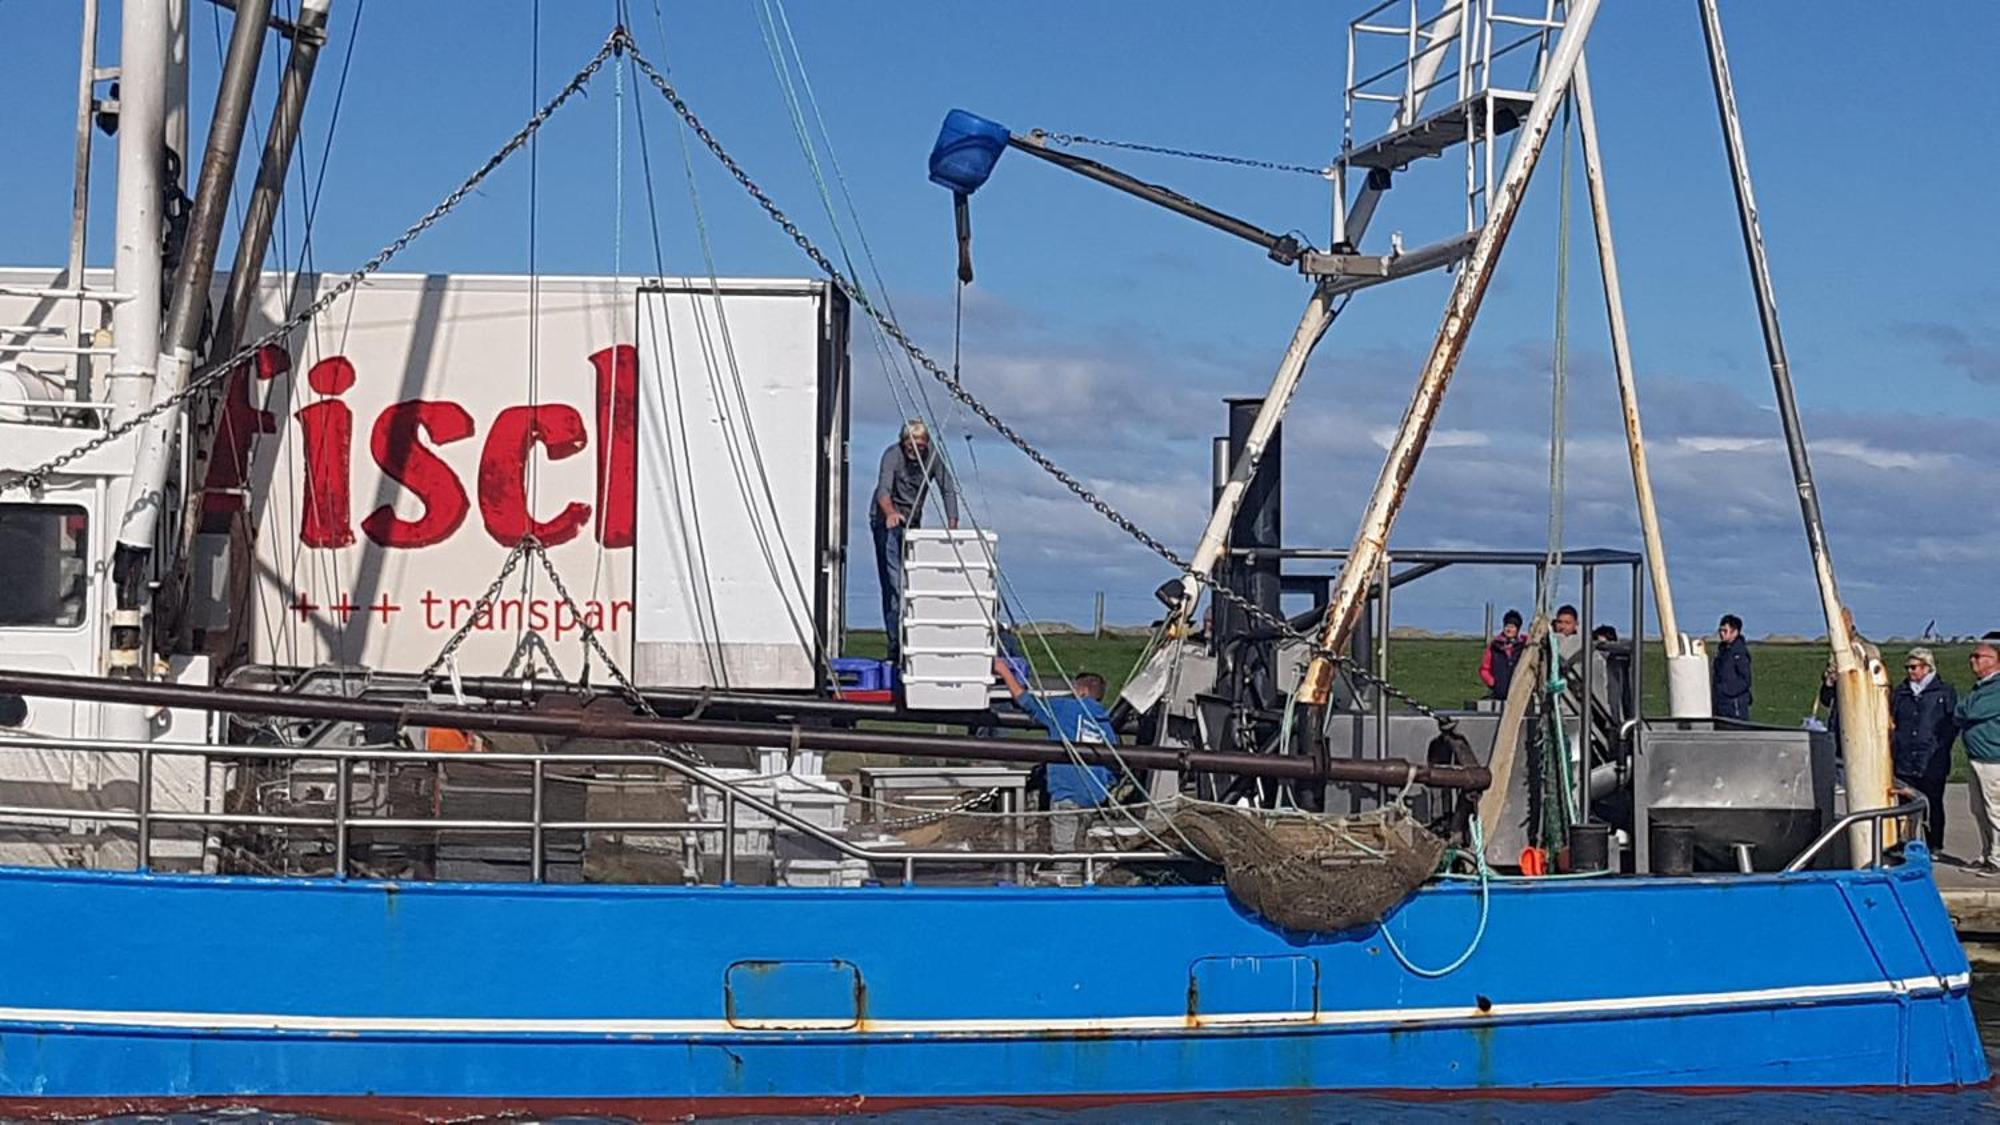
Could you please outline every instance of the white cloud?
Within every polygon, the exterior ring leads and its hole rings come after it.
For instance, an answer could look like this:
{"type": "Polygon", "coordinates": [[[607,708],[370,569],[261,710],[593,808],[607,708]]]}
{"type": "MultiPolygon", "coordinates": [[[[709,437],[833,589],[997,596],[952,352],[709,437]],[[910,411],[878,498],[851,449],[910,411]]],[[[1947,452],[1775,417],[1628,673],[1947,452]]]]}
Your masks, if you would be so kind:
{"type": "MultiPolygon", "coordinates": [[[[1426,450],[1485,447],[1492,444],[1490,435],[1480,431],[1453,429],[1434,429],[1426,440],[1426,450]]],[[[1378,449],[1388,450],[1398,431],[1395,427],[1382,427],[1371,430],[1370,439],[1378,449]]]]}
{"type": "MultiPolygon", "coordinates": [[[[1175,551],[1190,552],[1209,512],[1210,439],[1227,424],[1222,396],[1261,391],[1269,357],[1198,349],[1168,352],[1149,337],[1091,339],[1078,348],[1043,336],[1028,318],[1000,318],[965,363],[967,385],[1038,447],[1175,551]]],[[[2000,454],[1982,432],[1894,411],[1808,411],[1806,421],[1842,583],[1865,629],[1877,635],[1914,632],[1935,617],[1946,630],[1993,628],[1996,609],[1979,577],[1986,561],[2000,556],[2000,522],[1984,519],[1970,482],[2000,472],[2000,454]],[[1930,508],[1913,505],[1911,487],[1935,480],[1930,508]]],[[[1816,633],[1821,630],[1784,444],[1769,413],[1728,385],[1643,372],[1655,488],[1683,614],[1743,613],[1762,631],[1816,633]]],[[[1393,538],[1397,546],[1541,549],[1546,538],[1548,453],[1545,389],[1521,378],[1535,359],[1502,351],[1455,380],[1393,538]]],[[[1173,573],[1168,565],[1072,496],[974,419],[957,414],[950,449],[962,457],[968,427],[980,453],[975,502],[984,520],[1002,533],[1001,559],[1030,616],[1087,619],[1093,592],[1106,591],[1114,622],[1145,621],[1159,612],[1150,591],[1173,573]]],[[[1310,373],[1285,427],[1285,539],[1293,545],[1346,547],[1403,408],[1417,356],[1389,347],[1342,352],[1330,344],[1324,370],[1310,373]]],[[[1629,468],[1615,394],[1577,390],[1570,403],[1566,546],[1638,548],[1629,468]]],[[[1398,602],[1398,621],[1466,628],[1483,599],[1520,596],[1504,573],[1469,572],[1418,583],[1398,602]]],[[[865,529],[857,529],[856,591],[873,600],[865,529]]]]}

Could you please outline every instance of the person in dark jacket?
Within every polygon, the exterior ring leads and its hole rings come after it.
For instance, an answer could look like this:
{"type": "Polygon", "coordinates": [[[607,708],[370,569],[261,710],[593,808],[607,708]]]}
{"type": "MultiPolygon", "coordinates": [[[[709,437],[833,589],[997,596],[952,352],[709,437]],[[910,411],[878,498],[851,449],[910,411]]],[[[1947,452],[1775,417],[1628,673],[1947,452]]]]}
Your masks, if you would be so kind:
{"type": "Polygon", "coordinates": [[[1897,781],[1923,794],[1928,802],[1927,841],[1934,854],[1942,850],[1945,839],[1944,788],[1952,767],[1952,747],[1959,731],[1954,716],[1958,700],[1955,688],[1936,674],[1934,653],[1927,647],[1912,648],[1905,662],[1906,679],[1894,691],[1891,698],[1893,771],[1897,781]]]}
{"type": "Polygon", "coordinates": [[[1492,638],[1486,647],[1479,671],[1480,680],[1487,687],[1489,698],[1505,699],[1525,644],[1522,632],[1523,619],[1518,610],[1510,609],[1503,616],[1503,627],[1500,633],[1492,638]]]}
{"type": "Polygon", "coordinates": [[[1712,712],[1717,717],[1748,722],[1752,700],[1752,664],[1748,646],[1742,635],[1742,620],[1733,613],[1721,617],[1718,629],[1719,646],[1712,665],[1712,712]]]}

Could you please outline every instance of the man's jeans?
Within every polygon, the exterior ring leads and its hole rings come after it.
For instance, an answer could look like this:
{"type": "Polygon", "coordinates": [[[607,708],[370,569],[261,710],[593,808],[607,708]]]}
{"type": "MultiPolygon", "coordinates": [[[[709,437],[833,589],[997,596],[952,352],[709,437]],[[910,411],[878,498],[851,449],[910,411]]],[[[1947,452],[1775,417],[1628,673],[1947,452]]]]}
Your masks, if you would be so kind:
{"type": "Polygon", "coordinates": [[[888,658],[893,663],[900,659],[900,593],[902,575],[903,526],[889,528],[879,517],[870,521],[875,551],[888,658]]]}

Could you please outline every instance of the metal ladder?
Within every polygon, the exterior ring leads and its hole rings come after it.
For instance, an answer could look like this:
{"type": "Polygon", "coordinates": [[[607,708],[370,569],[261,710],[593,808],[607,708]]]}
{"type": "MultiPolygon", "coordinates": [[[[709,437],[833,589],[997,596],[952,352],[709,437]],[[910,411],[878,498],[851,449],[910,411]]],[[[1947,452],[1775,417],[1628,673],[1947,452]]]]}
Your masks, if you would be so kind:
{"type": "Polygon", "coordinates": [[[1549,50],[1564,24],[1561,0],[1447,0],[1428,18],[1420,14],[1420,0],[1384,0],[1349,23],[1346,79],[1343,92],[1341,151],[1332,164],[1335,182],[1334,244],[1347,244],[1348,180],[1355,169],[1378,179],[1403,170],[1421,159],[1440,157],[1455,146],[1464,145],[1465,228],[1469,233],[1483,226],[1502,156],[1495,142],[1515,129],[1532,104],[1549,50]],[[1447,92],[1451,101],[1416,114],[1429,97],[1447,92]],[[1418,72],[1432,64],[1436,72],[1425,79],[1418,72]]]}

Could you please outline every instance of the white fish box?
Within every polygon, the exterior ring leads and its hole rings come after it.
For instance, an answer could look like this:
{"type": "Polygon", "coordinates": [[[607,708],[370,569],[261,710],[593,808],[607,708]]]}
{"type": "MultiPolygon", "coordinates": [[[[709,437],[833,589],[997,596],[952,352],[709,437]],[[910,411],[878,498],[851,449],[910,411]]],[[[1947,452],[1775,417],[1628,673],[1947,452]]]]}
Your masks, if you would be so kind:
{"type": "Polygon", "coordinates": [[[987,708],[990,699],[988,678],[975,681],[919,680],[906,677],[904,681],[904,705],[911,710],[979,711],[987,708]]]}
{"type": "Polygon", "coordinates": [[[758,766],[754,776],[765,779],[776,779],[781,784],[794,778],[809,781],[824,782],[824,751],[801,748],[794,753],[785,747],[757,747],[758,766]]]}
{"type": "Polygon", "coordinates": [[[828,832],[839,833],[845,829],[849,799],[844,791],[832,791],[816,788],[786,786],[777,789],[776,802],[780,809],[828,832]]]}
{"type": "Polygon", "coordinates": [[[983,685],[990,684],[993,678],[993,658],[991,649],[967,652],[952,652],[907,650],[904,657],[904,680],[906,687],[912,681],[975,681],[983,685]]]}
{"type": "Polygon", "coordinates": [[[994,623],[996,610],[993,598],[967,595],[913,594],[903,598],[902,624],[906,629],[915,624],[976,624],[987,626],[994,623]]]}
{"type": "Polygon", "coordinates": [[[838,860],[796,858],[778,861],[779,882],[788,887],[856,888],[862,886],[873,874],[867,861],[853,858],[838,860]]]}
{"type": "Polygon", "coordinates": [[[945,652],[966,652],[975,651],[990,654],[994,651],[994,633],[992,628],[984,624],[928,623],[912,623],[903,628],[902,646],[904,651],[945,652]]]}
{"type": "Polygon", "coordinates": [[[996,566],[997,533],[970,529],[910,528],[903,535],[905,565],[922,566],[962,566],[976,564],[991,570],[996,566]]]}
{"type": "Polygon", "coordinates": [[[997,576],[994,570],[983,565],[945,566],[906,564],[903,573],[903,589],[905,596],[938,594],[981,597],[991,599],[997,595],[997,576]]]}
{"type": "MultiPolygon", "coordinates": [[[[735,808],[735,849],[738,856],[756,856],[771,855],[776,822],[772,817],[739,800],[735,808]]],[[[720,779],[731,782],[747,794],[773,804],[778,804],[778,790],[770,780],[754,780],[758,775],[753,770],[718,768],[708,771],[720,779]]],[[[715,786],[700,786],[699,804],[702,820],[721,824],[724,818],[722,791],[715,786]]],[[[720,854],[724,846],[722,829],[718,828],[697,834],[700,849],[711,854],[720,854]]]]}

